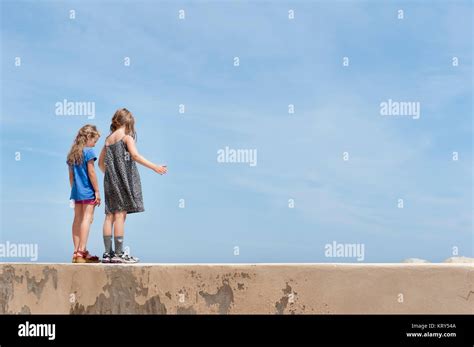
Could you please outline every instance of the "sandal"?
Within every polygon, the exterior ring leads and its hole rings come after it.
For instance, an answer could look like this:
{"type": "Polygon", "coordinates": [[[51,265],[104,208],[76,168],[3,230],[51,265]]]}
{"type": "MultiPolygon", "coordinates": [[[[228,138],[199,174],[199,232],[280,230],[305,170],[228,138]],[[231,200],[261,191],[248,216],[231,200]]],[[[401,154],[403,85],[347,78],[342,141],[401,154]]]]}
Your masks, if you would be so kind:
{"type": "Polygon", "coordinates": [[[96,256],[90,255],[90,253],[86,250],[82,251],[78,250],[76,253],[76,263],[97,263],[99,262],[99,258],[96,256]]]}

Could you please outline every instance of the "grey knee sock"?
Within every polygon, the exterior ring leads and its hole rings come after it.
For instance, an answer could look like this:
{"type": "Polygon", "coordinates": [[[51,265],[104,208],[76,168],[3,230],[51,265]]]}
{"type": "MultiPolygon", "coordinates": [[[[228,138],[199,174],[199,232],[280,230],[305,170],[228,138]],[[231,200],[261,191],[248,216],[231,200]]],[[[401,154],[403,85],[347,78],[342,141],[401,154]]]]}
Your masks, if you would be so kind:
{"type": "Polygon", "coordinates": [[[114,237],[115,251],[116,254],[122,254],[123,252],[123,236],[117,236],[119,237],[114,237]]]}
{"type": "Polygon", "coordinates": [[[112,252],[112,236],[110,235],[106,236],[104,235],[103,237],[105,249],[105,252],[111,254],[112,252]]]}

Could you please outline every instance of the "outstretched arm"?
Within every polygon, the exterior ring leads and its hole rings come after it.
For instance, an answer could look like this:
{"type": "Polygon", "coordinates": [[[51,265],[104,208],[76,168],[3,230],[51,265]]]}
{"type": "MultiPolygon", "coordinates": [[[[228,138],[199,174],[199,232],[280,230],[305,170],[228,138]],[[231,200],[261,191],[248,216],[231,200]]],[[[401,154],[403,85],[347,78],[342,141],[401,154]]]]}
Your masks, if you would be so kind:
{"type": "Polygon", "coordinates": [[[146,167],[160,174],[164,174],[168,171],[167,170],[166,166],[160,166],[155,164],[148,160],[140,154],[139,153],[136,147],[135,142],[135,141],[131,136],[127,135],[124,139],[124,141],[126,145],[132,159],[133,160],[146,167]]]}

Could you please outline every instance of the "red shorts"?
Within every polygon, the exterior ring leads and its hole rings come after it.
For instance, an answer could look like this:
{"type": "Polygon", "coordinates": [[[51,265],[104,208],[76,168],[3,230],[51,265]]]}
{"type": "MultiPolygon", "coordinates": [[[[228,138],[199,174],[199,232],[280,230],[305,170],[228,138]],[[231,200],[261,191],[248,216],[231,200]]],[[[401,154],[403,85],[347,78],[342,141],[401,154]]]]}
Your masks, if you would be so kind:
{"type": "Polygon", "coordinates": [[[95,199],[89,199],[87,200],[79,200],[75,201],[75,204],[81,204],[94,205],[95,199]]]}

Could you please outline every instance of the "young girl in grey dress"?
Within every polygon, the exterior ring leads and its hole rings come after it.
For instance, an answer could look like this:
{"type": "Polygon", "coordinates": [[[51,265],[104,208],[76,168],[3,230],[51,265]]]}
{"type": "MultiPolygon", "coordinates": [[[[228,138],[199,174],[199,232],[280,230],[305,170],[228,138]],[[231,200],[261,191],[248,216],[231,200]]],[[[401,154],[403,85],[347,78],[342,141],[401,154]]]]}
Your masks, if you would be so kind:
{"type": "Polygon", "coordinates": [[[162,175],[167,172],[167,167],[154,164],[139,154],[135,143],[136,135],[134,127],[135,120],[131,112],[124,108],[115,111],[110,128],[111,133],[107,138],[99,158],[99,166],[104,174],[105,211],[106,215],[103,228],[103,232],[105,251],[101,262],[108,263],[135,263],[139,259],[124,252],[123,247],[124,225],[127,214],[140,212],[144,211],[141,182],[136,162],[145,166],[162,175]],[[112,250],[112,231],[113,229],[115,250],[112,250]]]}

